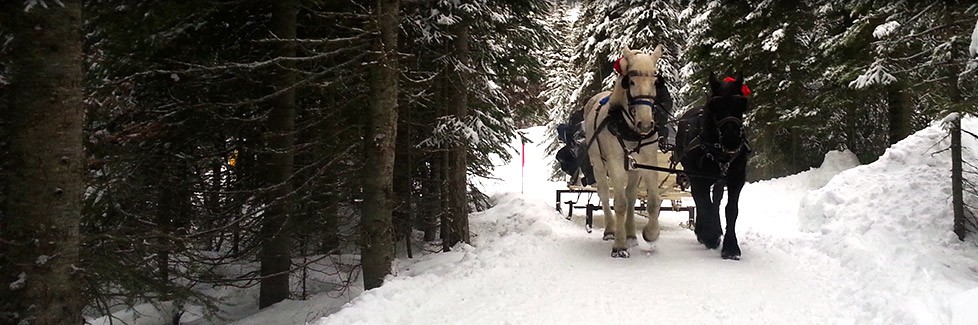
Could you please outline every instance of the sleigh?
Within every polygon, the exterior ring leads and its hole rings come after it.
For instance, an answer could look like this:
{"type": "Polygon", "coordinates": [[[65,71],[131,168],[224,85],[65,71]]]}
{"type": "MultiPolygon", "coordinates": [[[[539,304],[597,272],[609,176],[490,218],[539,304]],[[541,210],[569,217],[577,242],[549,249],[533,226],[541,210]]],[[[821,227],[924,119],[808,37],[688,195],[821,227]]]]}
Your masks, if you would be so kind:
{"type": "MultiPolygon", "coordinates": [[[[566,219],[571,220],[575,210],[584,210],[585,216],[585,228],[588,233],[592,232],[593,226],[593,212],[602,210],[602,206],[598,203],[592,203],[592,198],[597,202],[597,188],[592,185],[582,185],[585,179],[581,170],[577,170],[578,175],[572,175],[567,189],[557,189],[555,195],[555,208],[563,214],[566,206],[566,219]]],[[[661,201],[661,211],[686,211],[688,215],[688,220],[680,224],[683,228],[691,229],[695,223],[695,206],[685,204],[692,202],[692,198],[686,183],[679,179],[682,175],[678,173],[663,171],[656,171],[659,182],[659,190],[661,201]]],[[[659,152],[657,167],[665,169],[681,170],[681,167],[671,161],[672,151],[659,152]]],[[[635,206],[636,211],[647,211],[648,203],[644,186],[640,186],[638,193],[639,204],[635,206]]],[[[611,191],[612,197],[614,189],[612,187],[611,191]]]]}

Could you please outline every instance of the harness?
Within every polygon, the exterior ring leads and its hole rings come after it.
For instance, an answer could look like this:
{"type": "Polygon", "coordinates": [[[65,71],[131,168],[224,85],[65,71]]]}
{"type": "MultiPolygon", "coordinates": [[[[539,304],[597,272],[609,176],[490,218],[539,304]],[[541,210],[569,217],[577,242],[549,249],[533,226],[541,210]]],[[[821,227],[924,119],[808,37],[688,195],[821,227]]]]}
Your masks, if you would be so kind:
{"type": "MultiPolygon", "coordinates": [[[[606,118],[597,125],[593,134],[586,144],[583,150],[587,151],[594,142],[603,128],[607,128],[617,139],[622,149],[625,170],[630,170],[634,165],[634,161],[629,154],[639,152],[642,148],[658,142],[658,131],[643,135],[632,129],[629,125],[634,125],[635,117],[631,110],[625,108],[620,103],[616,103],[610,107],[606,118]],[[634,148],[629,149],[625,141],[637,143],[634,148]]],[[[654,96],[647,95],[633,96],[629,90],[630,77],[637,76],[652,76],[652,74],[632,70],[625,74],[619,83],[620,87],[624,88],[629,108],[636,106],[647,106],[653,110],[657,109],[654,96]]],[[[610,95],[601,99],[594,115],[594,121],[596,124],[602,108],[609,103],[610,95]]],[[[603,160],[604,155],[600,145],[599,149],[603,160]]]]}
{"type": "MultiPolygon", "coordinates": [[[[682,154],[684,156],[689,152],[696,149],[702,149],[705,154],[701,159],[700,165],[703,159],[708,158],[718,165],[721,171],[721,178],[726,176],[731,163],[739,157],[742,153],[747,152],[748,154],[752,151],[746,136],[741,136],[741,143],[732,153],[725,151],[722,145],[723,134],[720,130],[720,127],[725,124],[733,123],[738,126],[740,133],[743,135],[743,120],[737,117],[731,116],[718,120],[713,119],[716,130],[717,137],[717,141],[711,142],[702,138],[703,130],[703,111],[700,111],[698,115],[694,118],[697,122],[697,135],[690,142],[682,154]]],[[[745,98],[742,96],[728,96],[725,98],[745,98]]],[[[713,96],[710,101],[725,97],[717,96],[713,96]]]]}
{"type": "MultiPolygon", "coordinates": [[[[625,169],[629,171],[629,154],[638,152],[644,147],[654,144],[658,142],[657,132],[653,132],[645,135],[640,134],[628,126],[626,119],[634,121],[634,116],[622,106],[616,104],[611,107],[606,117],[598,127],[594,133],[594,137],[589,141],[588,146],[596,139],[601,130],[601,126],[606,126],[611,133],[616,137],[623,152],[625,165],[625,169]],[[630,149],[626,142],[636,142],[635,147],[630,149]]],[[[653,101],[644,99],[629,100],[629,105],[644,105],[655,108],[653,101]]],[[[601,109],[609,102],[610,96],[600,99],[598,108],[594,116],[596,123],[601,109]]]]}

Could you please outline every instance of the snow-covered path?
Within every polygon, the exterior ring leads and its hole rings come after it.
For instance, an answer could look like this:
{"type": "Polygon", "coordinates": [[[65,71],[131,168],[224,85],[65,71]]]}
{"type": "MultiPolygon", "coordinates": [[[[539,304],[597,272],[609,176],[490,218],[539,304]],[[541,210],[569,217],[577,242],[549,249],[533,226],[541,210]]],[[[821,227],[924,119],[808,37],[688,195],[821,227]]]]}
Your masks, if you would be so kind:
{"type": "Polygon", "coordinates": [[[555,189],[564,187],[561,182],[548,182],[550,158],[544,155],[545,130],[540,127],[528,130],[535,143],[527,145],[525,167],[517,159],[496,169],[497,180],[485,180],[483,185],[493,194],[494,208],[471,215],[473,245],[459,247],[453,252],[398,260],[397,272],[380,288],[366,292],[338,312],[313,324],[823,324],[830,323],[977,324],[978,320],[978,250],[973,243],[963,243],[951,238],[945,200],[946,192],[941,176],[948,169],[926,149],[942,137],[938,128],[925,130],[887,152],[878,163],[858,167],[851,154],[830,153],[822,167],[781,179],[748,184],[742,199],[738,235],[744,255],[741,261],[721,260],[717,250],[708,250],[696,242],[693,232],[679,227],[686,213],[664,212],[661,217],[665,230],[653,249],[641,242],[630,259],[610,259],[611,242],[601,241],[602,217],[596,217],[594,234],[584,232],[582,212],[567,220],[553,209],[555,189]],[[936,202],[929,206],[877,206],[889,202],[936,202]],[[908,172],[923,178],[908,180],[908,172]]]}
{"type": "Polygon", "coordinates": [[[663,219],[668,224],[678,225],[666,228],[653,251],[644,242],[630,259],[613,259],[609,257],[611,243],[602,241],[598,232],[586,234],[581,223],[567,221],[554,214],[549,206],[513,195],[496,208],[510,211],[490,211],[474,217],[473,225],[479,225],[478,233],[487,234],[475,240],[475,245],[488,248],[466,247],[463,251],[435,256],[402,269],[401,276],[413,276],[411,281],[389,284],[406,286],[405,290],[393,288],[368,292],[344,318],[344,310],[330,319],[330,324],[368,323],[373,324],[536,324],[745,323],[826,323],[842,306],[832,299],[836,295],[829,281],[811,267],[797,263],[790,253],[775,247],[756,247],[757,237],[746,240],[743,249],[752,253],[739,262],[721,260],[717,251],[706,249],[696,242],[691,232],[678,226],[685,214],[677,213],[663,219]],[[482,217],[508,214],[514,219],[486,220],[482,217]],[[527,221],[528,213],[547,216],[534,221],[527,221]]]}

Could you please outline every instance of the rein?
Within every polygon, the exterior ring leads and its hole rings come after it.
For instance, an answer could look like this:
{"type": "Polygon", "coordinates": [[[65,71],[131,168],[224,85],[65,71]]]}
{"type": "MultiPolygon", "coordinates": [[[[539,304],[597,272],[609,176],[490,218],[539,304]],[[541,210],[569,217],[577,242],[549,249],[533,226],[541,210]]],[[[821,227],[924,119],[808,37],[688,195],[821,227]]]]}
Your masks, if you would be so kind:
{"type": "MultiPolygon", "coordinates": [[[[624,90],[628,104],[628,109],[621,105],[612,104],[607,115],[597,126],[594,132],[583,148],[586,153],[604,129],[608,129],[618,141],[624,153],[624,170],[632,170],[636,166],[644,166],[636,163],[630,154],[637,153],[644,147],[658,142],[657,132],[652,132],[643,136],[624,123],[635,124],[635,117],[631,108],[635,106],[647,106],[653,110],[657,109],[655,102],[655,96],[649,95],[633,96],[629,90],[627,84],[630,76],[637,75],[645,75],[635,71],[629,71],[619,83],[624,90]],[[639,142],[635,148],[628,149],[624,141],[639,142]],[[614,128],[607,127],[615,119],[614,128]],[[653,141],[642,142],[652,137],[653,141]]],[[[610,96],[602,99],[599,103],[594,116],[596,123],[602,107],[608,104],[610,96]]],[[[578,165],[582,164],[584,155],[580,155],[578,159],[578,165]]],[[[675,169],[665,171],[676,173],[675,169]]]]}
{"type": "MultiPolygon", "coordinates": [[[[641,136],[636,140],[627,140],[630,141],[635,141],[639,143],[634,149],[628,149],[621,134],[615,130],[609,129],[618,141],[623,150],[625,157],[625,169],[630,171],[629,159],[633,159],[629,155],[640,151],[643,147],[654,144],[658,142],[658,136],[651,141],[647,142],[642,141],[655,136],[658,132],[652,132],[645,136],[641,136]]],[[[609,123],[617,116],[616,112],[620,112],[622,119],[627,118],[634,122],[634,118],[624,107],[618,106],[612,106],[611,110],[608,114],[597,126],[594,132],[583,148],[586,153],[596,140],[601,131],[608,128],[609,123]]],[[[644,98],[653,98],[650,96],[642,96],[630,101],[630,105],[647,105],[654,108],[654,103],[644,98]]],[[[598,118],[601,108],[607,105],[607,101],[603,99],[595,111],[595,121],[598,118]]],[[[578,165],[582,164],[584,155],[578,157],[578,165]]],[[[626,126],[625,129],[630,130],[626,126]]]]}

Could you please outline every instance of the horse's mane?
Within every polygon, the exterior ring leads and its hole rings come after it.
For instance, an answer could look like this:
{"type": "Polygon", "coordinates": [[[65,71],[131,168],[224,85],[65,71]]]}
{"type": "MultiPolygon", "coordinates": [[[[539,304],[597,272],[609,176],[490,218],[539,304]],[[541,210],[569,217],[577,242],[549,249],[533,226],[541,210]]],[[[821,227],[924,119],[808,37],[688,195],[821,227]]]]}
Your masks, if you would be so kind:
{"type": "Polygon", "coordinates": [[[626,90],[621,84],[624,80],[624,74],[618,76],[614,84],[609,102],[613,105],[617,104],[623,107],[628,105],[626,90]]]}

